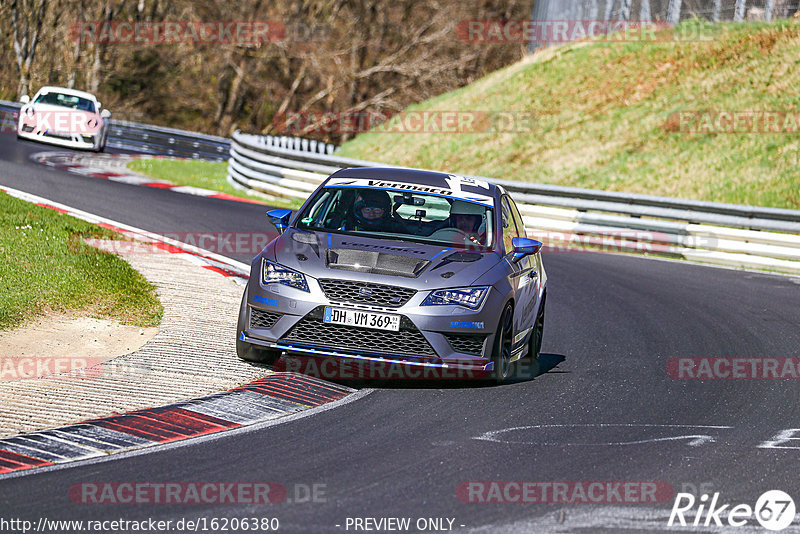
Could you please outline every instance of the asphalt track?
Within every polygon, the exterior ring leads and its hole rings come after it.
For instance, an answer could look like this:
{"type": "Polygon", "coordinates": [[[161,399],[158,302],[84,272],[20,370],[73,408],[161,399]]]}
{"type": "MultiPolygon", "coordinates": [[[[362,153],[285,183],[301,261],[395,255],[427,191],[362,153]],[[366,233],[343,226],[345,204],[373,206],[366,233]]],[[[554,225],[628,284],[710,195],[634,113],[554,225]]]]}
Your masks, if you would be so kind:
{"type": "MultiPolygon", "coordinates": [[[[267,427],[234,432],[142,453],[0,480],[0,518],[92,520],[277,517],[284,532],[346,532],[348,517],[378,517],[451,518],[455,529],[468,531],[575,532],[664,530],[673,498],[657,504],[466,503],[456,493],[466,481],[656,481],[669,483],[676,492],[694,487],[720,493],[721,502],[754,505],[761,492],[782,489],[800,503],[800,439],[781,442],[781,449],[759,447],[786,429],[800,428],[798,380],[676,380],[667,375],[667,361],[673,357],[800,357],[800,279],[609,254],[576,252],[545,254],[549,283],[548,311],[541,368],[535,378],[501,386],[431,383],[369,384],[350,402],[267,427]],[[290,499],[277,505],[218,504],[88,505],[72,502],[67,492],[75,482],[268,481],[285,485],[290,499]],[[302,502],[303,488],[316,484],[326,492],[313,502],[302,502]]],[[[0,137],[0,183],[153,232],[267,232],[264,207],[115,183],[38,166],[28,161],[29,154],[50,148],[16,140],[6,133],[0,137]]],[[[249,261],[251,254],[234,254],[236,260],[249,261]]]]}

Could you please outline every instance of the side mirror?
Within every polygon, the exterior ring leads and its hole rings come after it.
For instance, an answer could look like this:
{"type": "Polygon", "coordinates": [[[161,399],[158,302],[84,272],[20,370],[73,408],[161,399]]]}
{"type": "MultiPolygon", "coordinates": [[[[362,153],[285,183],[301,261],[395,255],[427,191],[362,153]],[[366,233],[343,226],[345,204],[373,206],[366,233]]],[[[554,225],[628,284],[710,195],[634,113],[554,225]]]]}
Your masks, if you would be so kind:
{"type": "Polygon", "coordinates": [[[276,228],[281,235],[289,225],[289,220],[293,211],[286,209],[275,209],[267,212],[267,216],[270,221],[276,228]]]}
{"type": "Polygon", "coordinates": [[[543,243],[539,241],[527,238],[517,237],[512,238],[513,256],[513,261],[517,261],[526,256],[536,254],[540,251],[543,246],[543,243]]]}
{"type": "Polygon", "coordinates": [[[20,98],[20,102],[24,105],[30,103],[30,97],[27,95],[22,95],[20,98]]]}
{"type": "Polygon", "coordinates": [[[100,114],[100,116],[104,119],[106,119],[110,117],[111,116],[111,112],[109,110],[105,109],[103,109],[100,114]]]}

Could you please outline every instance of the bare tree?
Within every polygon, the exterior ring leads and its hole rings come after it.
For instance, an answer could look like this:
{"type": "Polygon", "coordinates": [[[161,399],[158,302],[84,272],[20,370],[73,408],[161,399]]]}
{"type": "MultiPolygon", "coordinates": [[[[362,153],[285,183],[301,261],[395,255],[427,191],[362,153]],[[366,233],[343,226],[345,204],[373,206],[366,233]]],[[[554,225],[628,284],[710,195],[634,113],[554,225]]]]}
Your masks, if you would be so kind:
{"type": "Polygon", "coordinates": [[[746,0],[736,0],[734,19],[735,22],[741,22],[744,20],[746,8],[746,0]]]}
{"type": "Polygon", "coordinates": [[[620,19],[626,21],[630,21],[631,4],[631,0],[621,0],[620,15],[620,19]]]}
{"type": "Polygon", "coordinates": [[[679,23],[680,19],[682,4],[682,0],[670,0],[668,10],[667,21],[671,24],[675,25],[679,23]]]}
{"type": "Polygon", "coordinates": [[[13,44],[16,61],[19,71],[18,98],[28,93],[29,87],[31,66],[35,57],[43,22],[47,12],[48,0],[13,0],[11,4],[11,10],[13,37],[13,44]]]}
{"type": "Polygon", "coordinates": [[[608,25],[608,23],[611,19],[615,5],[616,5],[616,0],[606,0],[606,6],[604,18],[605,23],[608,25]]]}
{"type": "Polygon", "coordinates": [[[83,37],[83,32],[80,31],[86,6],[85,5],[85,0],[79,0],[77,26],[78,31],[75,39],[75,43],[73,53],[73,64],[67,82],[67,87],[71,89],[75,86],[80,59],[82,51],[83,37]]]}
{"type": "Polygon", "coordinates": [[[765,20],[767,21],[771,21],[773,17],[773,12],[775,4],[775,0],[767,0],[765,6],[765,20]]]}
{"type": "Polygon", "coordinates": [[[722,0],[714,0],[713,6],[712,19],[713,22],[719,22],[721,12],[721,8],[722,0]]]}
{"type": "Polygon", "coordinates": [[[641,21],[651,21],[651,13],[650,0],[642,0],[640,7],[640,17],[639,17],[641,21]]]}

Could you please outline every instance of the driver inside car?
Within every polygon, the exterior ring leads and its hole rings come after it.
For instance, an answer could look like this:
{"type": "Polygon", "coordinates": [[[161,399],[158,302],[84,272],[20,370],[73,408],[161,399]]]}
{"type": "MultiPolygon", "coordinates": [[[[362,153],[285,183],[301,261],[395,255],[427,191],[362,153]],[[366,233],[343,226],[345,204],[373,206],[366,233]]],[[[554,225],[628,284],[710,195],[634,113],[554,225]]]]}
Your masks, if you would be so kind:
{"type": "Polygon", "coordinates": [[[380,232],[392,232],[396,226],[395,222],[391,216],[391,200],[389,195],[386,191],[369,189],[364,189],[360,191],[358,199],[355,202],[351,213],[344,225],[344,229],[348,231],[360,231],[362,230],[380,232]]]}

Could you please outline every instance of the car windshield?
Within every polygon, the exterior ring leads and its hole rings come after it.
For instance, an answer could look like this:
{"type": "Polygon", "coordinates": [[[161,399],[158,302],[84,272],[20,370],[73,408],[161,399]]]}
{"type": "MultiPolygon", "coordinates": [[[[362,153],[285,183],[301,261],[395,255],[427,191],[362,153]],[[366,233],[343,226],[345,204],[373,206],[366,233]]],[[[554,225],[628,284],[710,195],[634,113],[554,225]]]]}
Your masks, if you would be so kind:
{"type": "Polygon", "coordinates": [[[490,248],[494,245],[493,211],[490,206],[433,194],[373,188],[325,187],[307,205],[298,218],[297,228],[304,229],[390,239],[399,239],[462,248],[490,248]]]}
{"type": "Polygon", "coordinates": [[[95,113],[96,111],[94,103],[90,100],[76,96],[54,92],[42,93],[35,99],[34,103],[52,105],[95,113]]]}

